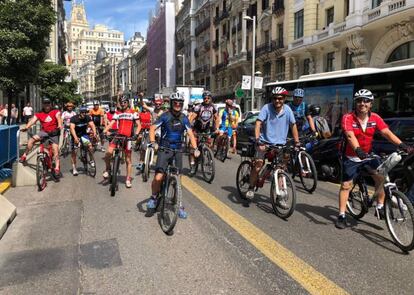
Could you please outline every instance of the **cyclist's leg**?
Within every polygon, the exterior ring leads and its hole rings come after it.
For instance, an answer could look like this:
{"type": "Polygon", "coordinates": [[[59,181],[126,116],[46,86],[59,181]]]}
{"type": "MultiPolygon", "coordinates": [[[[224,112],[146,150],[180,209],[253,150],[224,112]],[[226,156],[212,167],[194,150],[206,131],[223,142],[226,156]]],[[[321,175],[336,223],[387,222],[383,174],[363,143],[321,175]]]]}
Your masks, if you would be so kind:
{"type": "MultiPolygon", "coordinates": [[[[372,177],[375,183],[375,194],[377,197],[377,206],[379,209],[382,208],[385,200],[385,192],[383,186],[385,179],[383,175],[379,174],[373,174],[372,177]]],[[[381,162],[377,159],[372,159],[367,163],[371,169],[376,169],[380,166],[381,162]]]]}
{"type": "MultiPolygon", "coordinates": [[[[76,152],[74,140],[72,139],[70,142],[71,156],[71,160],[73,168],[76,168],[76,152]]],[[[71,138],[72,138],[71,134],[70,137],[71,138]]]]}
{"type": "Polygon", "coordinates": [[[346,204],[348,200],[349,194],[353,184],[353,179],[357,177],[360,169],[361,163],[352,161],[347,158],[343,160],[342,164],[341,183],[339,193],[339,216],[345,216],[346,204]]]}
{"type": "Polygon", "coordinates": [[[250,188],[254,188],[256,184],[258,175],[260,171],[264,164],[265,154],[265,146],[263,145],[259,145],[261,146],[257,146],[257,149],[255,153],[254,160],[254,166],[252,170],[251,171],[249,184],[250,188]]]}
{"type": "Polygon", "coordinates": [[[104,159],[105,161],[105,172],[109,172],[111,170],[110,165],[110,163],[112,156],[113,151],[116,146],[113,142],[111,142],[108,147],[106,151],[104,159]]]}
{"type": "Polygon", "coordinates": [[[236,153],[237,139],[237,133],[236,129],[233,129],[233,138],[232,136],[233,140],[233,153],[236,153]]]}
{"type": "Polygon", "coordinates": [[[44,137],[48,134],[42,131],[41,131],[37,134],[32,136],[28,141],[26,149],[22,156],[21,155],[21,160],[24,161],[26,160],[26,157],[28,153],[32,150],[34,144],[39,141],[44,137]]]}
{"type": "Polygon", "coordinates": [[[50,137],[51,142],[53,143],[52,146],[53,154],[55,162],[55,169],[58,171],[56,172],[60,172],[60,167],[59,150],[59,142],[60,136],[58,135],[56,136],[54,136],[50,137]]]}
{"type": "Polygon", "coordinates": [[[132,172],[132,142],[128,140],[128,141],[125,142],[124,151],[125,151],[126,169],[126,174],[127,180],[131,178],[132,172]]]}

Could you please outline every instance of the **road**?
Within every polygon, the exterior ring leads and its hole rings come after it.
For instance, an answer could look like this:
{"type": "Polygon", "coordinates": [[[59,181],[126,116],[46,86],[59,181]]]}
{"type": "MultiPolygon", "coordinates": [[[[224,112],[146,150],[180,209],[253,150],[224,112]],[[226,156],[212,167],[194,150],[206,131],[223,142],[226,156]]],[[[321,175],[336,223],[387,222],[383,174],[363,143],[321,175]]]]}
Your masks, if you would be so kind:
{"type": "MultiPolygon", "coordinates": [[[[167,236],[160,230],[156,215],[151,216],[146,212],[145,203],[150,194],[149,183],[143,183],[139,174],[134,177],[133,188],[127,190],[122,183],[115,197],[110,197],[107,185],[103,185],[100,173],[103,169],[103,160],[98,160],[98,174],[95,179],[81,174],[74,178],[69,172],[69,158],[62,160],[64,176],[59,183],[50,182],[44,192],[37,192],[34,187],[22,187],[10,189],[5,196],[18,207],[18,215],[0,242],[0,294],[237,294],[341,294],[414,294],[414,257],[401,252],[392,242],[384,223],[377,221],[371,213],[358,223],[352,220],[352,227],[342,231],[336,229],[333,224],[337,214],[337,184],[319,182],[317,191],[311,195],[298,191],[298,201],[295,213],[286,221],[274,216],[268,196],[269,186],[259,191],[250,203],[243,201],[236,195],[235,178],[240,158],[236,156],[224,163],[216,162],[216,177],[213,184],[207,184],[198,176],[191,178],[183,177],[183,197],[189,218],[178,222],[173,236],[167,236]]],[[[103,153],[96,153],[98,159],[103,153]]]]}

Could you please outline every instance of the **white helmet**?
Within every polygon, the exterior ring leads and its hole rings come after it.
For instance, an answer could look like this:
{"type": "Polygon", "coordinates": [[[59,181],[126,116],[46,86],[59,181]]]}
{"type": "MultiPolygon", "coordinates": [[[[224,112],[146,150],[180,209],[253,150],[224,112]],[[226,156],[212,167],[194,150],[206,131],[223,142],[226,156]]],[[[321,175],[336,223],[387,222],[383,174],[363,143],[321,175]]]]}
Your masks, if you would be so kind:
{"type": "Polygon", "coordinates": [[[371,91],[366,89],[361,89],[357,91],[354,96],[354,100],[356,100],[360,98],[365,98],[369,99],[373,101],[374,99],[374,97],[371,91]]]}
{"type": "Polygon", "coordinates": [[[288,92],[285,88],[281,87],[276,87],[271,91],[273,92],[271,92],[273,96],[287,96],[288,94],[288,92]]]}

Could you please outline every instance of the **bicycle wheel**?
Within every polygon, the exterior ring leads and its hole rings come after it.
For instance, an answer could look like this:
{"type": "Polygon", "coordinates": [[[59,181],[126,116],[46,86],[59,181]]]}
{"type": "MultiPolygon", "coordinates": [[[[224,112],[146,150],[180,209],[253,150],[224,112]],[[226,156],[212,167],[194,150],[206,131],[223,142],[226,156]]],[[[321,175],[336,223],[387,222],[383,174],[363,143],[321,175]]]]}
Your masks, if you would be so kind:
{"type": "Polygon", "coordinates": [[[229,146],[229,140],[228,136],[224,136],[224,140],[223,138],[220,145],[218,156],[218,159],[222,161],[223,163],[226,160],[228,152],[229,146]]]}
{"type": "Polygon", "coordinates": [[[81,143],[81,152],[80,150],[81,156],[80,155],[81,159],[81,162],[82,160],[84,170],[87,175],[88,173],[88,167],[87,150],[86,152],[84,145],[83,147],[83,143],[81,143]]]}
{"type": "Polygon", "coordinates": [[[47,185],[46,177],[47,175],[47,169],[46,165],[42,156],[38,156],[37,158],[36,169],[36,177],[38,189],[38,191],[40,191],[44,190],[47,185]]]}
{"type": "Polygon", "coordinates": [[[236,184],[239,195],[242,199],[247,199],[246,194],[249,188],[250,184],[250,175],[253,165],[251,161],[249,160],[244,160],[239,166],[237,171],[236,180],[236,184]]]}
{"type": "Polygon", "coordinates": [[[188,158],[189,166],[190,170],[188,174],[189,174],[189,177],[193,177],[197,172],[198,168],[198,159],[196,158],[194,158],[194,164],[191,164],[192,159],[190,158],[192,158],[192,154],[190,153],[188,154],[188,158]]]}
{"type": "Polygon", "coordinates": [[[201,159],[201,168],[204,180],[209,183],[210,183],[214,180],[215,174],[215,165],[214,161],[213,154],[210,148],[206,146],[203,146],[202,150],[201,159]]]}
{"type": "Polygon", "coordinates": [[[414,210],[412,205],[410,201],[402,192],[398,191],[392,191],[391,198],[387,197],[384,204],[385,208],[385,218],[388,229],[391,236],[394,241],[400,249],[406,252],[411,251],[414,247],[414,210]]]}
{"type": "Polygon", "coordinates": [[[167,234],[172,234],[174,227],[176,224],[178,215],[179,207],[179,200],[181,197],[181,188],[178,176],[173,174],[168,176],[167,182],[167,186],[165,190],[161,199],[161,211],[159,217],[159,221],[162,231],[167,234]]]}
{"type": "Polygon", "coordinates": [[[114,196],[117,188],[117,184],[118,172],[120,163],[120,159],[119,154],[116,154],[113,161],[113,165],[111,175],[111,181],[110,190],[111,196],[114,196]]]}
{"type": "Polygon", "coordinates": [[[349,214],[355,219],[361,219],[368,211],[368,209],[363,195],[362,184],[358,182],[354,185],[354,186],[349,194],[348,202],[347,202],[346,206],[349,214]]]}
{"type": "Polygon", "coordinates": [[[96,176],[96,163],[94,159],[89,155],[90,160],[89,158],[88,160],[88,151],[85,151],[86,155],[85,157],[87,161],[87,172],[89,176],[94,177],[96,176]]]}
{"type": "Polygon", "coordinates": [[[60,156],[65,157],[68,155],[69,149],[69,135],[64,135],[62,144],[60,150],[60,156]]]}
{"type": "Polygon", "coordinates": [[[300,151],[297,160],[297,171],[298,171],[301,182],[305,190],[309,193],[313,193],[315,190],[317,186],[317,172],[316,167],[312,158],[307,152],[303,151],[300,151]],[[300,163],[301,161],[302,165],[300,163]]]}
{"type": "Polygon", "coordinates": [[[295,210],[296,202],[296,189],[292,179],[285,171],[279,170],[277,172],[277,180],[273,174],[270,192],[271,201],[274,213],[278,216],[285,219],[291,216],[295,210]]]}
{"type": "Polygon", "coordinates": [[[153,155],[153,149],[151,148],[147,148],[145,153],[144,164],[144,168],[142,174],[142,176],[143,182],[147,182],[149,178],[150,172],[151,159],[153,155]]]}

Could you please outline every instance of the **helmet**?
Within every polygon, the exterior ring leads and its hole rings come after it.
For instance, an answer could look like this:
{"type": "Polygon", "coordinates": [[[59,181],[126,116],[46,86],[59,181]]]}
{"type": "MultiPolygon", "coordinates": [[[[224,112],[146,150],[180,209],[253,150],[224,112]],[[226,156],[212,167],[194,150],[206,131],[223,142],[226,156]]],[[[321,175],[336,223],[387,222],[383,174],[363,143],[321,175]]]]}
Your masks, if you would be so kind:
{"type": "Polygon", "coordinates": [[[82,113],[88,112],[88,108],[84,105],[82,105],[81,107],[80,105],[79,112],[82,113]]]}
{"type": "Polygon", "coordinates": [[[298,89],[294,89],[293,96],[293,97],[297,97],[302,98],[304,97],[304,90],[300,88],[296,88],[298,89]]]}
{"type": "Polygon", "coordinates": [[[93,103],[94,106],[99,105],[100,105],[100,102],[98,100],[94,100],[93,103]]]}
{"type": "Polygon", "coordinates": [[[359,98],[366,98],[372,100],[374,100],[374,97],[371,91],[366,89],[361,89],[357,91],[354,96],[354,100],[358,99],[359,98]]]}
{"type": "Polygon", "coordinates": [[[202,97],[203,99],[208,96],[211,97],[212,97],[211,92],[207,90],[202,93],[202,97]]]}
{"type": "Polygon", "coordinates": [[[122,102],[120,103],[127,101],[125,102],[129,102],[129,100],[127,96],[122,96],[119,101],[122,102]]]}
{"type": "Polygon", "coordinates": [[[45,98],[42,99],[42,103],[44,104],[51,103],[51,100],[50,99],[45,97],[45,98]]]}
{"type": "Polygon", "coordinates": [[[174,107],[173,106],[173,102],[176,101],[184,103],[184,99],[182,95],[178,92],[174,93],[173,92],[170,96],[170,108],[174,107]]]}
{"type": "Polygon", "coordinates": [[[319,116],[320,114],[321,109],[320,106],[316,105],[309,105],[308,110],[311,116],[319,116]]]}
{"type": "Polygon", "coordinates": [[[158,96],[158,97],[155,98],[154,101],[155,104],[162,104],[163,103],[163,99],[162,98],[158,96]]]}
{"type": "Polygon", "coordinates": [[[288,95],[288,91],[284,88],[282,87],[275,87],[272,91],[271,93],[274,97],[275,95],[278,96],[286,96],[288,95]]]}

